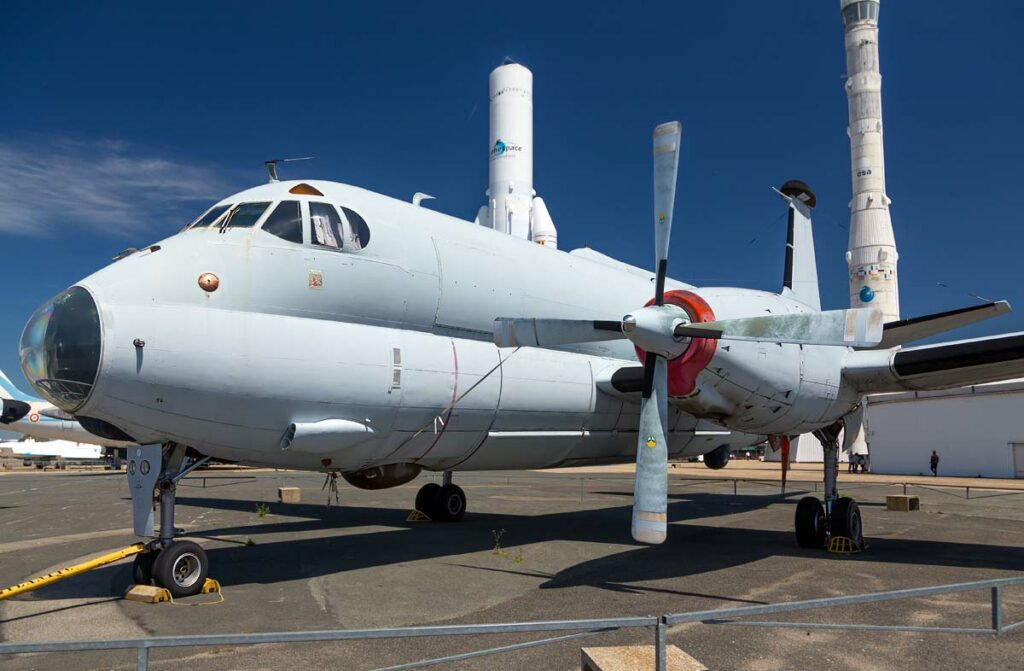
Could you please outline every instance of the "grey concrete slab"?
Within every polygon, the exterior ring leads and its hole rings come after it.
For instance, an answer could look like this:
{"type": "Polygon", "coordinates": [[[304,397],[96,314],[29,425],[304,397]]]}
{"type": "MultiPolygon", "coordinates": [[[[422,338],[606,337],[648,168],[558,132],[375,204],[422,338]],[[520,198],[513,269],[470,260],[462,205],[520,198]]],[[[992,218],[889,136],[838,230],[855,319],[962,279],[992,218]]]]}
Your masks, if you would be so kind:
{"type": "MultiPolygon", "coordinates": [[[[669,541],[661,547],[639,547],[629,537],[631,477],[480,473],[456,475],[469,496],[469,512],[461,525],[405,522],[418,486],[429,476],[397,489],[369,492],[342,487],[342,506],[326,507],[321,475],[300,473],[211,471],[187,479],[179,490],[178,523],[203,544],[224,587],[225,603],[211,606],[141,604],[118,599],[130,580],[129,562],[118,563],[0,604],[0,639],[16,641],[515,621],[651,614],[820,597],[1019,575],[1024,565],[1024,495],[969,500],[923,489],[921,513],[886,512],[884,487],[865,487],[853,492],[862,502],[871,550],[858,556],[839,557],[797,548],[790,529],[798,492],[782,500],[775,485],[743,483],[735,497],[731,482],[679,480],[671,485],[669,541]],[[303,504],[281,504],[275,500],[278,486],[301,486],[303,504]],[[269,505],[270,515],[258,516],[259,503],[269,505]]],[[[1001,637],[753,629],[695,624],[671,629],[668,640],[716,669],[1002,669],[1019,668],[1024,632],[1001,637]]],[[[6,585],[132,542],[126,484],[118,474],[20,473],[0,476],[0,584],[6,585]]],[[[354,643],[273,645],[245,648],[153,652],[154,669],[328,668],[367,669],[530,639],[529,635],[354,643]]],[[[986,593],[791,615],[791,620],[986,627],[990,610],[986,593]]],[[[446,667],[457,669],[577,669],[580,645],[621,645],[654,641],[652,632],[619,632],[446,667]]],[[[0,661],[5,669],[53,669],[132,668],[131,653],[15,656],[0,661]]],[[[1024,588],[1007,592],[1007,620],[1024,618],[1024,588]]]]}

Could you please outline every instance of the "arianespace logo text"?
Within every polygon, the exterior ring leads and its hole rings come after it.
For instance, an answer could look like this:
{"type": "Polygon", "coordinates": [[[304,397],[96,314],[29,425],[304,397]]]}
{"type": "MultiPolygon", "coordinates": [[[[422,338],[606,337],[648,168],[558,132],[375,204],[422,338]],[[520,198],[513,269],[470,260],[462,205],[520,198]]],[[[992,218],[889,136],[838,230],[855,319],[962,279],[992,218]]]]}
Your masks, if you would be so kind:
{"type": "Polygon", "coordinates": [[[490,150],[490,159],[496,159],[520,154],[523,150],[523,146],[519,144],[505,141],[499,138],[490,150]]]}

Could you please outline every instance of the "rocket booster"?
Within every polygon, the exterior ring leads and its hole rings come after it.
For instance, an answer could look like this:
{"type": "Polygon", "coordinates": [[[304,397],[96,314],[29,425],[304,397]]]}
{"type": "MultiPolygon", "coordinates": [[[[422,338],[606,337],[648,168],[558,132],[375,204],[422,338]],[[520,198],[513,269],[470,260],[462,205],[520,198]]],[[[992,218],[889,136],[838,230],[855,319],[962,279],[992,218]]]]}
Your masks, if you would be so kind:
{"type": "Polygon", "coordinates": [[[878,54],[878,0],[839,0],[844,24],[847,67],[845,85],[849,108],[849,124],[847,132],[850,140],[852,189],[849,247],[846,256],[849,272],[850,303],[852,308],[875,307],[882,311],[886,322],[899,320],[899,301],[897,275],[898,257],[889,209],[890,200],[886,194],[881,105],[881,79],[878,54]]]}
{"type": "Polygon", "coordinates": [[[489,108],[490,120],[488,153],[489,173],[488,204],[481,208],[477,218],[479,223],[504,233],[550,246],[557,246],[557,233],[543,200],[536,198],[533,186],[533,76],[530,70],[516,63],[506,63],[492,71],[489,78],[489,108]]]}

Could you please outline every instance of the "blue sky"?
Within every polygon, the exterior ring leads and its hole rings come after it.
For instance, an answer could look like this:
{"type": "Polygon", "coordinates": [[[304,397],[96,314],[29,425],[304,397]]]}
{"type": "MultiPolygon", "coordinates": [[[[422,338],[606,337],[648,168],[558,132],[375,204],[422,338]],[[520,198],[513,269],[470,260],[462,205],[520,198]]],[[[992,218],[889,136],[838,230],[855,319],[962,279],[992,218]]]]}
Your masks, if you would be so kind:
{"type": "MultiPolygon", "coordinates": [[[[638,265],[652,264],[650,130],[661,121],[679,117],[684,123],[684,144],[670,272],[699,285],[739,285],[776,290],[781,281],[785,232],[783,206],[768,188],[795,176],[810,183],[818,195],[815,232],[824,306],[845,307],[849,172],[842,26],[837,1],[793,0],[788,2],[470,3],[6,3],[0,28],[0,251],[0,367],[27,388],[17,368],[16,339],[32,310],[52,295],[103,265],[119,250],[164,238],[214,200],[264,180],[263,159],[314,154],[317,160],[283,169],[283,176],[334,179],[404,198],[419,190],[436,195],[435,208],[470,219],[482,202],[487,173],[487,75],[507,55],[532,68],[535,76],[535,186],[547,202],[565,249],[585,244],[638,265]]],[[[898,244],[903,316],[913,316],[972,304],[976,296],[1010,299],[1022,311],[964,332],[963,337],[1024,329],[1024,299],[1018,262],[1024,239],[1019,202],[1024,135],[1019,121],[1024,57],[1018,45],[1024,10],[1019,2],[965,3],[941,0],[926,4],[884,1],[881,13],[881,53],[888,188],[898,244]]]]}

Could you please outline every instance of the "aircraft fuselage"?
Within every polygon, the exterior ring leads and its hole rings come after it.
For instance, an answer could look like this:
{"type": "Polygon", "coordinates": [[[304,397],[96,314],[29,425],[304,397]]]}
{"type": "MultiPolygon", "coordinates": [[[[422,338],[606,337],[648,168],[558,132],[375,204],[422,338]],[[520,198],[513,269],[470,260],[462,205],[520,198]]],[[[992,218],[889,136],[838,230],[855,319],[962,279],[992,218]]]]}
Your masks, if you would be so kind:
{"type": "MultiPolygon", "coordinates": [[[[492,343],[494,318],[519,316],[614,320],[650,300],[653,274],[584,250],[568,254],[346,185],[309,181],[323,196],[290,195],[294,181],[264,185],[225,199],[224,203],[269,202],[268,215],[280,199],[303,202],[303,243],[287,242],[256,226],[190,229],[117,262],[78,283],[94,301],[99,323],[98,375],[70,398],[50,398],[67,411],[108,422],[141,443],[175,441],[221,459],[301,468],[351,470],[391,463],[416,463],[430,469],[514,469],[633,460],[639,409],[637,394],[617,388],[612,373],[639,363],[627,341],[588,343],[556,351],[534,348],[500,349],[492,343]],[[370,238],[364,249],[329,249],[312,244],[308,202],[325,202],[353,209],[368,223],[370,238]],[[291,424],[314,423],[335,418],[366,427],[367,435],[334,448],[285,446],[281,438],[291,424]],[[204,274],[216,275],[216,290],[203,290],[197,279],[204,274]]],[[[669,441],[672,457],[698,455],[727,444],[734,447],[758,442],[767,434],[798,434],[830,424],[854,408],[857,393],[841,384],[845,348],[747,342],[720,344],[686,396],[673,399],[669,441]]],[[[812,311],[792,298],[755,290],[693,287],[669,280],[667,288],[692,292],[704,300],[718,319],[812,311]]]]}

